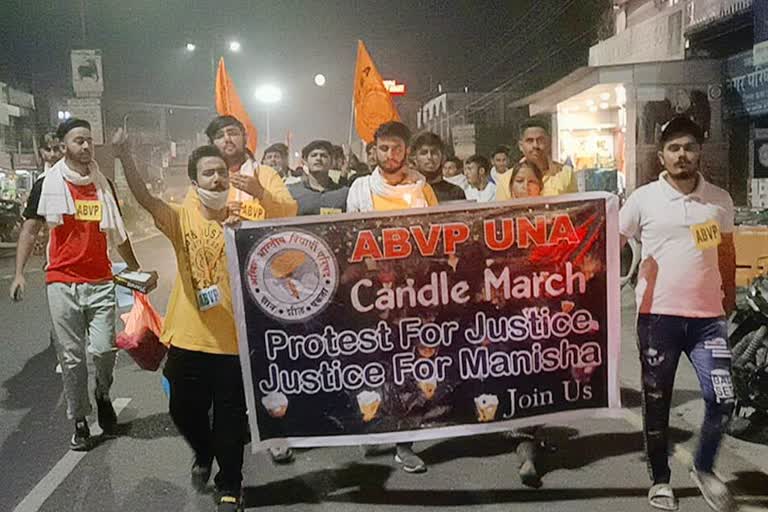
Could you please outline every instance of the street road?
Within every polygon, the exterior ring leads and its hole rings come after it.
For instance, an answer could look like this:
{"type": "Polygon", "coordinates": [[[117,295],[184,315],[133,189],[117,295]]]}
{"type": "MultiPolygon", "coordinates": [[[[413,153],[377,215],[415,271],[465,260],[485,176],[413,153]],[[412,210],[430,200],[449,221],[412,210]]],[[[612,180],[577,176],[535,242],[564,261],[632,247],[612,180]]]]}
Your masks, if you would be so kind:
{"type": "MultiPolygon", "coordinates": [[[[625,292],[625,321],[621,372],[626,420],[585,420],[569,425],[544,426],[545,436],[559,448],[542,463],[544,487],[537,490],[524,488],[518,480],[514,440],[495,435],[416,444],[430,469],[423,475],[408,475],[398,469],[388,451],[365,459],[357,447],[299,450],[294,464],[275,467],[264,453],[246,456],[246,505],[249,510],[282,511],[430,511],[448,508],[476,511],[648,511],[646,495],[649,484],[642,455],[642,438],[639,428],[639,373],[632,334],[631,294],[625,292]]],[[[140,371],[126,354],[119,355],[113,394],[125,432],[117,438],[106,440],[88,454],[74,454],[67,448],[73,425],[66,419],[60,376],[55,374],[56,358],[49,341],[50,324],[39,258],[30,263],[26,301],[13,305],[6,296],[13,265],[12,259],[0,259],[0,480],[0,511],[97,512],[213,511],[212,496],[195,494],[188,483],[191,454],[167,415],[167,400],[161,388],[160,374],[140,371]]],[[[679,377],[672,418],[676,446],[673,462],[673,483],[681,500],[681,511],[704,511],[708,509],[688,477],[686,465],[695,446],[695,434],[702,412],[695,379],[686,361],[679,377]]],[[[729,439],[721,452],[719,470],[728,481],[746,511],[768,506],[768,448],[729,439]]],[[[157,308],[163,312],[175,272],[175,259],[169,243],[160,236],[136,244],[143,266],[160,271],[160,286],[150,297],[157,308]]]]}

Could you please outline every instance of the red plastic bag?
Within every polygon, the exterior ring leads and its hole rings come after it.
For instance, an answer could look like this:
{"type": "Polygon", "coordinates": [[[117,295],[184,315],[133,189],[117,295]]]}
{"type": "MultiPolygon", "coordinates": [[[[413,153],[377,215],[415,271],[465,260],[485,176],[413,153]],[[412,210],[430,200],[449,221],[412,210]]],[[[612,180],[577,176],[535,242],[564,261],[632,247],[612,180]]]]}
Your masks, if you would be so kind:
{"type": "Polygon", "coordinates": [[[160,366],[167,352],[167,347],[159,341],[159,337],[161,333],[163,320],[150,303],[147,295],[134,291],[134,304],[130,312],[121,316],[126,328],[116,337],[116,347],[126,351],[131,356],[140,368],[151,371],[156,371],[160,366]]]}

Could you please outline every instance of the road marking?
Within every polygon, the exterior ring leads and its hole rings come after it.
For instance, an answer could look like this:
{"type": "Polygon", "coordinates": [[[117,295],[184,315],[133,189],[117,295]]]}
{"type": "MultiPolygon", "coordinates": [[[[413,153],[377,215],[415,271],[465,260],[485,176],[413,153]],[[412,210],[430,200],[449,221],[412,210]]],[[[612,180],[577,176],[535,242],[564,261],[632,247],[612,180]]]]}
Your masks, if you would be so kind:
{"type": "MultiPolygon", "coordinates": [[[[62,483],[82,459],[86,456],[88,452],[78,452],[69,450],[62,458],[50,471],[30,492],[15,508],[13,512],[36,512],[42,507],[45,502],[62,483]]],[[[118,417],[132,399],[129,398],[116,398],[112,403],[118,417]]],[[[95,427],[96,423],[91,423],[91,428],[95,427]]]]}

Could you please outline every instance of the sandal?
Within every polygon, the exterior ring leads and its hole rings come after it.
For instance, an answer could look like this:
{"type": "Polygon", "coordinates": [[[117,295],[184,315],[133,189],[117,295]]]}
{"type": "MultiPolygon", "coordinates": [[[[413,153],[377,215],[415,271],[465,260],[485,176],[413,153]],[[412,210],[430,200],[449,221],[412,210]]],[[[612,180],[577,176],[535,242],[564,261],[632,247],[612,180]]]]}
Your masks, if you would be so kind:
{"type": "Polygon", "coordinates": [[[669,483],[653,484],[648,493],[648,501],[651,506],[657,509],[668,511],[677,511],[679,507],[678,500],[675,498],[673,490],[669,483]]]}
{"type": "Polygon", "coordinates": [[[730,512],[736,510],[736,504],[734,499],[727,487],[715,474],[699,471],[694,468],[690,471],[690,476],[701,492],[704,499],[711,509],[717,512],[730,512]]]}

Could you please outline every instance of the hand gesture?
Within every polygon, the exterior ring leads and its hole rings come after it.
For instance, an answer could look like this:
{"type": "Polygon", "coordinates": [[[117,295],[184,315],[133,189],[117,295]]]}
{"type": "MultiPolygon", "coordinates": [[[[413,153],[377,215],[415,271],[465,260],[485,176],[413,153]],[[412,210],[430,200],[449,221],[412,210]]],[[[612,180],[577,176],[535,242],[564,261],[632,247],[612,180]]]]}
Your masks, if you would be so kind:
{"type": "Polygon", "coordinates": [[[264,193],[264,189],[256,176],[249,176],[239,173],[231,175],[230,180],[232,186],[258,199],[262,198],[264,193]]]}
{"type": "Polygon", "coordinates": [[[126,153],[128,149],[128,138],[126,132],[122,128],[118,128],[118,129],[113,136],[112,141],[114,151],[115,155],[121,155],[126,153]]]}
{"type": "Polygon", "coordinates": [[[231,226],[237,224],[241,221],[240,215],[241,207],[241,203],[237,201],[232,201],[227,204],[228,210],[228,215],[226,219],[223,224],[231,226]]]}

